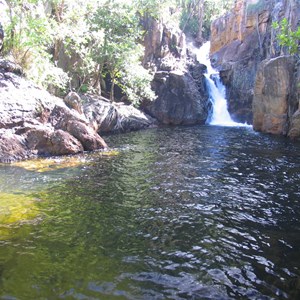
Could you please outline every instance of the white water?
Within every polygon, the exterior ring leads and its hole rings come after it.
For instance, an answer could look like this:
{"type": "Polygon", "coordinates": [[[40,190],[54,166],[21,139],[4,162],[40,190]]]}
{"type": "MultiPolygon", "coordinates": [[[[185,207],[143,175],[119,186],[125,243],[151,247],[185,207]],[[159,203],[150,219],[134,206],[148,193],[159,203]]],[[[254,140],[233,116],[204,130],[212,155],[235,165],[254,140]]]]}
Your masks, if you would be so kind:
{"type": "Polygon", "coordinates": [[[197,60],[202,64],[207,65],[207,73],[205,74],[209,95],[212,104],[213,110],[211,119],[209,123],[210,125],[233,126],[250,126],[248,125],[234,122],[231,117],[228,111],[227,106],[227,101],[225,97],[226,92],[225,87],[220,80],[219,72],[212,67],[209,57],[210,46],[210,42],[206,42],[201,48],[196,51],[197,56],[197,60]]]}

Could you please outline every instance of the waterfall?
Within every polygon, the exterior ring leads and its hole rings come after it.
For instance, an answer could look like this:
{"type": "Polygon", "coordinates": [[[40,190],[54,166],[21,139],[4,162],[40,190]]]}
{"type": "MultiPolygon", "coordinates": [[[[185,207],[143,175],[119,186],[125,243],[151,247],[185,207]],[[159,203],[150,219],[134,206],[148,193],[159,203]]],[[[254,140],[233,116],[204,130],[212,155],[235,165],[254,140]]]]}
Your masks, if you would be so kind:
{"type": "Polygon", "coordinates": [[[197,60],[202,64],[207,66],[207,73],[205,74],[207,87],[213,110],[211,118],[209,123],[210,125],[233,126],[245,126],[245,124],[237,123],[232,120],[228,111],[227,106],[227,101],[225,97],[226,92],[225,87],[222,83],[219,76],[219,72],[212,67],[209,57],[210,46],[210,42],[206,42],[201,48],[196,51],[197,56],[197,60]]]}

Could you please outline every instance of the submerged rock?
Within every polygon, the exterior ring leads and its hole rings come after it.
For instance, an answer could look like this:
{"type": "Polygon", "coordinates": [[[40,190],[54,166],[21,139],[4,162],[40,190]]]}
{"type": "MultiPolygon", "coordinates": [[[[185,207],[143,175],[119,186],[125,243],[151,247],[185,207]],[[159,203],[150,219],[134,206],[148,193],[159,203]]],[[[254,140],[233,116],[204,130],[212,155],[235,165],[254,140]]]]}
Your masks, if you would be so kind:
{"type": "Polygon", "coordinates": [[[0,241],[9,240],[17,237],[20,228],[19,226],[20,224],[38,222],[40,219],[40,210],[37,204],[40,200],[33,196],[28,195],[20,193],[5,193],[1,192],[0,197],[1,201],[0,202],[0,241]]]}
{"type": "Polygon", "coordinates": [[[1,202],[0,203],[0,223],[5,225],[12,224],[18,222],[23,222],[27,220],[31,220],[38,216],[39,211],[36,205],[36,199],[27,195],[19,194],[0,193],[1,202]]]}
{"type": "Polygon", "coordinates": [[[59,155],[74,154],[85,150],[88,151],[107,147],[107,145],[90,124],[84,115],[78,113],[75,109],[71,109],[65,105],[62,99],[52,96],[46,91],[39,88],[19,75],[21,70],[11,63],[0,60],[0,162],[8,162],[26,159],[39,155],[59,155]]]}

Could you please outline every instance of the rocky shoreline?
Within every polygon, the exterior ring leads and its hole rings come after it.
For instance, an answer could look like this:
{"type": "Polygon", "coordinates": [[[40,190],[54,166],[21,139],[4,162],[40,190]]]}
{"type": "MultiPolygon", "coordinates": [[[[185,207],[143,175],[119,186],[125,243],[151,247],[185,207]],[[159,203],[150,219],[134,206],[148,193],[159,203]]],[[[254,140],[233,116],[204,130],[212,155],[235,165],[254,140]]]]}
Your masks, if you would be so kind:
{"type": "Polygon", "coordinates": [[[158,97],[153,101],[142,100],[141,111],[132,106],[121,103],[112,103],[104,97],[93,95],[78,95],[72,92],[67,95],[64,100],[53,96],[22,77],[22,70],[15,65],[5,60],[0,60],[0,87],[1,91],[0,112],[0,162],[5,163],[41,156],[66,155],[106,148],[106,144],[100,135],[107,133],[117,133],[138,130],[155,126],[159,124],[176,125],[204,124],[209,116],[210,106],[204,78],[205,66],[200,65],[192,55],[188,56],[185,35],[178,29],[169,27],[161,22],[151,18],[144,21],[147,32],[145,39],[145,49],[144,65],[153,70],[154,76],[152,87],[158,97]]]}
{"type": "MultiPolygon", "coordinates": [[[[81,95],[71,92],[63,99],[54,96],[24,78],[20,67],[0,58],[0,163],[6,163],[41,156],[67,155],[106,148],[107,146],[101,135],[105,133],[116,133],[144,129],[162,124],[177,125],[205,124],[211,113],[211,106],[205,82],[205,66],[199,64],[187,48],[185,36],[178,28],[174,28],[152,18],[146,18],[143,25],[146,31],[144,42],[145,50],[143,65],[153,72],[152,88],[156,94],[156,99],[152,101],[142,100],[141,111],[123,103],[112,103],[104,97],[89,94],[81,95]]],[[[226,86],[229,112],[235,121],[253,123],[253,130],[288,136],[293,139],[300,139],[300,69],[299,60],[285,54],[276,41],[276,33],[272,27],[272,22],[286,17],[291,27],[297,26],[300,15],[300,6],[294,1],[276,0],[238,0],[231,12],[213,22],[211,40],[211,58],[214,65],[219,69],[222,80],[226,86]]],[[[0,50],[3,44],[4,33],[0,23],[0,50]]]]}
{"type": "Polygon", "coordinates": [[[105,132],[119,132],[146,128],[155,124],[155,120],[147,116],[133,107],[122,104],[115,105],[104,99],[90,97],[82,101],[77,94],[72,93],[63,100],[52,95],[21,76],[21,71],[16,65],[4,60],[0,60],[0,87],[1,91],[0,112],[0,162],[4,163],[33,158],[39,156],[50,156],[69,155],[87,151],[91,151],[108,147],[104,140],[99,134],[105,132]]]}

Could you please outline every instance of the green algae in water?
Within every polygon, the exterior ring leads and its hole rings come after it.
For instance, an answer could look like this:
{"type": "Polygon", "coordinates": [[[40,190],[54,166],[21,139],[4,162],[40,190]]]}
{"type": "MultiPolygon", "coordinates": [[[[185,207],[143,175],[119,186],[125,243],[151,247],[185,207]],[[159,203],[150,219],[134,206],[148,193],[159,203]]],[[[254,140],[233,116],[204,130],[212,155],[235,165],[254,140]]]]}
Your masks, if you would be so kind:
{"type": "Polygon", "coordinates": [[[76,167],[86,163],[86,161],[84,157],[79,157],[75,156],[73,157],[51,158],[46,158],[22,161],[13,163],[12,165],[18,167],[22,168],[29,171],[39,172],[40,173],[57,170],[59,169],[66,168],[76,167]]]}
{"type": "Polygon", "coordinates": [[[87,164],[92,163],[93,159],[97,158],[98,156],[103,157],[111,157],[119,155],[119,151],[115,150],[96,152],[92,154],[88,155],[82,155],[66,156],[50,158],[41,158],[16,162],[10,164],[13,166],[22,168],[26,170],[41,173],[46,172],[53,171],[65,168],[72,168],[87,164]]]}
{"type": "Polygon", "coordinates": [[[24,194],[20,194],[0,193],[0,240],[2,240],[10,237],[13,231],[12,228],[27,222],[35,220],[39,214],[39,209],[36,204],[38,200],[32,196],[24,194]]]}

